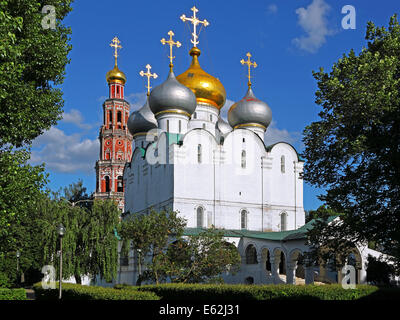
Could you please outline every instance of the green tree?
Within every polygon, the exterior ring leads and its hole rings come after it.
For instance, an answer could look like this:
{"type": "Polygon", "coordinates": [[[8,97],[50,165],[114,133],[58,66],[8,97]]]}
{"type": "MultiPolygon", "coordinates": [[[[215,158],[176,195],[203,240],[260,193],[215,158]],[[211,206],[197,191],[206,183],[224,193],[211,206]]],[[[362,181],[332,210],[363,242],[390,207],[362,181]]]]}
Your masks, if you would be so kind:
{"type": "Polygon", "coordinates": [[[172,282],[194,283],[215,282],[222,282],[221,275],[225,272],[235,273],[239,270],[241,259],[240,255],[236,247],[232,244],[227,242],[224,238],[223,231],[212,228],[203,231],[196,235],[189,236],[184,240],[179,240],[169,245],[167,252],[167,258],[164,265],[166,270],[166,274],[171,278],[172,282]]]}
{"type": "MultiPolygon", "coordinates": [[[[77,282],[81,284],[81,275],[88,275],[92,277],[99,276],[107,281],[111,281],[116,275],[118,263],[118,239],[116,238],[115,231],[118,226],[120,213],[116,203],[111,200],[95,200],[90,209],[88,209],[84,206],[75,205],[65,199],[67,195],[63,197],[58,197],[45,201],[39,209],[41,217],[40,223],[42,231],[43,249],[43,258],[44,264],[52,264],[58,267],[58,260],[55,255],[59,249],[59,244],[58,227],[61,222],[65,226],[66,232],[63,238],[63,278],[74,276],[77,282]]],[[[77,186],[82,186],[80,182],[65,189],[66,190],[77,190],[77,186]]]]}
{"type": "Polygon", "coordinates": [[[169,211],[158,212],[152,210],[148,215],[134,215],[122,222],[120,234],[124,240],[123,253],[126,255],[130,247],[141,250],[139,257],[141,266],[145,270],[137,284],[144,280],[149,280],[158,283],[164,281],[168,278],[174,282],[208,282],[217,280],[222,273],[227,271],[236,272],[240,262],[240,256],[235,246],[228,243],[223,239],[223,233],[215,229],[208,229],[199,234],[186,237],[183,236],[186,225],[186,221],[178,216],[177,212],[169,211]]]}
{"type": "Polygon", "coordinates": [[[140,250],[139,263],[145,267],[146,271],[139,280],[138,285],[143,280],[154,280],[157,284],[161,281],[164,280],[166,276],[163,264],[165,259],[165,251],[171,238],[180,239],[183,234],[186,223],[184,219],[179,217],[175,211],[162,211],[158,212],[152,209],[148,215],[132,215],[127,217],[121,225],[120,234],[123,240],[123,249],[122,254],[126,255],[131,247],[140,250]],[[150,262],[144,258],[150,255],[150,262]]]}
{"type": "Polygon", "coordinates": [[[347,244],[363,241],[374,241],[383,245],[399,262],[400,256],[400,92],[400,27],[397,15],[390,18],[389,28],[375,26],[372,22],[368,23],[366,35],[367,45],[357,56],[353,50],[336,62],[329,73],[321,69],[313,74],[318,83],[318,89],[316,93],[316,103],[322,107],[319,114],[320,120],[312,123],[305,128],[303,141],[305,145],[303,156],[307,159],[304,169],[304,180],[315,186],[325,188],[326,193],[319,197],[334,211],[343,213],[340,218],[340,223],[317,223],[318,235],[312,239],[315,245],[326,245],[332,238],[347,239],[347,244]]]}
{"type": "Polygon", "coordinates": [[[58,86],[63,83],[66,65],[69,61],[67,56],[71,48],[69,43],[71,30],[63,25],[62,21],[71,10],[71,0],[22,0],[18,1],[0,1],[0,111],[0,147],[9,144],[19,147],[30,142],[61,119],[63,103],[61,90],[58,86]],[[42,8],[46,5],[54,6],[57,20],[55,29],[43,29],[42,24],[43,15],[42,8]]]}

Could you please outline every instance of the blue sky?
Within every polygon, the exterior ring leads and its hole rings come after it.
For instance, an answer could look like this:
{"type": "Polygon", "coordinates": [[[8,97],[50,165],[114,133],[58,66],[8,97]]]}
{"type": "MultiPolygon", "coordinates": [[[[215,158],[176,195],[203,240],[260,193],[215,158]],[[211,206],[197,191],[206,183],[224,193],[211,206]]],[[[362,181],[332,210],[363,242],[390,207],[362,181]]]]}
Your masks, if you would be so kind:
{"type": "MultiPolygon", "coordinates": [[[[49,187],[54,190],[82,179],[90,194],[95,188],[95,162],[99,156],[98,132],[102,121],[102,104],[108,93],[105,73],[113,67],[113,51],[109,44],[114,36],[118,36],[122,45],[118,64],[127,76],[125,95],[131,106],[131,111],[141,106],[145,98],[145,80],[138,75],[148,62],[159,76],[153,83],[153,87],[165,81],[168,71],[168,49],[159,42],[162,37],[167,38],[167,32],[173,29],[176,39],[182,43],[181,48],[175,50],[174,70],[176,75],[185,71],[191,62],[188,53],[191,47],[189,26],[178,18],[182,15],[191,16],[193,4],[199,9],[198,18],[209,20],[210,26],[202,29],[198,46],[201,50],[200,63],[204,70],[220,79],[227,92],[227,103],[222,111],[225,115],[230,104],[242,98],[246,91],[246,69],[239,62],[249,51],[259,66],[253,71],[253,89],[258,98],[268,103],[273,112],[273,121],[267,132],[267,142],[286,141],[292,144],[301,152],[303,147],[301,140],[304,127],[317,119],[320,109],[315,103],[316,82],[312,76],[312,71],[323,67],[326,71],[345,53],[353,49],[358,53],[365,44],[365,33],[367,21],[372,21],[377,25],[387,26],[391,15],[400,12],[399,0],[368,1],[362,0],[274,0],[186,1],[168,0],[136,1],[76,0],[71,13],[64,21],[72,30],[72,50],[70,54],[71,63],[66,67],[66,78],[62,88],[64,92],[64,118],[59,123],[34,141],[31,163],[38,164],[44,162],[50,179],[49,187]],[[342,7],[346,5],[352,5],[356,10],[356,30],[342,28],[342,7]]],[[[304,184],[304,206],[306,210],[317,208],[320,204],[316,196],[323,191],[304,184]]]]}

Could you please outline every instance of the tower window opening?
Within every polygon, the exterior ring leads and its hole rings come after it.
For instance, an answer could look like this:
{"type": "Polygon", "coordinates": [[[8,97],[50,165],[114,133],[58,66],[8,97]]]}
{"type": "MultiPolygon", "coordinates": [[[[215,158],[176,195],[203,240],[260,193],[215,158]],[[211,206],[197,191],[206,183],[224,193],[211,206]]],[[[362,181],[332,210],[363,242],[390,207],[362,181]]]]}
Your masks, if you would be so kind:
{"type": "Polygon", "coordinates": [[[117,114],[117,122],[122,122],[122,115],[121,111],[118,111],[117,114]]]}
{"type": "Polygon", "coordinates": [[[105,178],[105,192],[110,192],[110,179],[107,175],[105,178]]]}
{"type": "Polygon", "coordinates": [[[120,90],[119,86],[116,86],[117,91],[117,95],[119,95],[120,91],[119,88],[120,90]]]}
{"type": "Polygon", "coordinates": [[[117,192],[123,192],[123,178],[122,176],[118,176],[117,181],[117,192]]]}
{"type": "Polygon", "coordinates": [[[109,110],[109,122],[112,126],[113,119],[112,118],[112,110],[109,110]]]}

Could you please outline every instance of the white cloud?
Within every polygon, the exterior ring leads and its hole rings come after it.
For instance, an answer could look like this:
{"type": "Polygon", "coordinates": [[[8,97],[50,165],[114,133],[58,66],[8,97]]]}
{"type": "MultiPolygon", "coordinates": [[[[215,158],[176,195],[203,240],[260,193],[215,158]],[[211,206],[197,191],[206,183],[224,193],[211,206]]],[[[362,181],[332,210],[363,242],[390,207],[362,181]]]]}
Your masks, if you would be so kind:
{"type": "Polygon", "coordinates": [[[315,53],[326,41],[326,37],[333,34],[333,31],[329,29],[326,17],[327,14],[330,10],[330,6],[322,0],[312,0],[312,3],[306,8],[299,8],[295,11],[298,16],[298,23],[306,33],[306,35],[293,39],[293,43],[300,49],[311,53],[315,53]]]}
{"type": "Polygon", "coordinates": [[[92,125],[84,123],[84,120],[82,115],[80,111],[72,108],[70,112],[64,112],[62,121],[66,123],[70,123],[74,124],[80,128],[82,129],[86,129],[88,130],[92,128],[92,125]]]}
{"type": "Polygon", "coordinates": [[[297,144],[299,142],[301,134],[298,132],[290,132],[285,129],[278,129],[275,121],[272,121],[265,134],[264,139],[266,145],[270,145],[279,142],[286,142],[293,145],[297,144]]]}
{"type": "Polygon", "coordinates": [[[278,8],[276,4],[270,4],[267,8],[267,13],[270,14],[276,14],[278,12],[278,8]]]}
{"type": "Polygon", "coordinates": [[[93,140],[87,139],[82,139],[82,135],[78,134],[68,135],[63,131],[52,126],[50,129],[36,139],[33,144],[30,163],[34,165],[45,162],[47,169],[57,172],[66,173],[74,173],[78,172],[93,173],[96,160],[98,160],[100,146],[98,139],[93,140]]]}

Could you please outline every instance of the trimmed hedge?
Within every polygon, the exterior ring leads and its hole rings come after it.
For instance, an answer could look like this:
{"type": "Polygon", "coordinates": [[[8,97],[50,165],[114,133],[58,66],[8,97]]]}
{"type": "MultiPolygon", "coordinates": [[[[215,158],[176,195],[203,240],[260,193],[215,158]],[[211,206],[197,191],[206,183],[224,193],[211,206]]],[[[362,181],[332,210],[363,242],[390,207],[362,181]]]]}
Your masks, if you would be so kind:
{"type": "MultiPolygon", "coordinates": [[[[124,289],[120,290],[112,288],[108,288],[95,286],[86,286],[77,284],[63,283],[62,286],[62,299],[65,300],[157,300],[161,299],[154,293],[150,292],[140,292],[131,288],[132,289],[126,290],[124,289]]],[[[58,289],[58,281],[56,284],[56,289],[43,289],[41,283],[36,283],[33,287],[35,294],[37,300],[57,300],[59,292],[58,289]]]]}
{"type": "Polygon", "coordinates": [[[25,289],[22,288],[18,289],[12,289],[0,288],[0,300],[26,300],[27,298],[25,289]]]}
{"type": "Polygon", "coordinates": [[[340,285],[336,284],[326,285],[309,285],[305,286],[285,285],[247,285],[207,284],[163,284],[161,285],[147,285],[139,287],[131,287],[123,286],[124,290],[129,290],[145,292],[152,292],[159,296],[164,300],[178,301],[184,301],[229,300],[249,301],[250,300],[343,300],[372,299],[400,299],[400,288],[380,288],[376,286],[366,285],[357,285],[356,289],[345,289],[340,285]]]}

